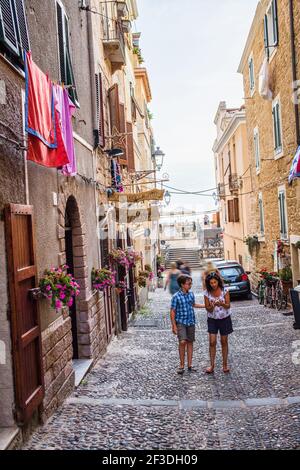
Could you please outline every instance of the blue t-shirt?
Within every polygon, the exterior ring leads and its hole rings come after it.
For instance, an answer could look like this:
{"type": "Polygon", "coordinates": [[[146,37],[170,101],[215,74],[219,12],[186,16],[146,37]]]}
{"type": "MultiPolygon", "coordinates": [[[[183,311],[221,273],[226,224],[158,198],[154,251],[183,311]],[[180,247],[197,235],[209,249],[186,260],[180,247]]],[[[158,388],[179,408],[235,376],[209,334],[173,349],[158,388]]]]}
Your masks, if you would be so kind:
{"type": "Polygon", "coordinates": [[[195,305],[195,297],[193,292],[184,293],[181,289],[173,297],[171,303],[171,308],[175,310],[176,314],[175,319],[177,323],[182,324],[188,326],[192,326],[196,324],[195,318],[195,314],[193,306],[195,305]]]}

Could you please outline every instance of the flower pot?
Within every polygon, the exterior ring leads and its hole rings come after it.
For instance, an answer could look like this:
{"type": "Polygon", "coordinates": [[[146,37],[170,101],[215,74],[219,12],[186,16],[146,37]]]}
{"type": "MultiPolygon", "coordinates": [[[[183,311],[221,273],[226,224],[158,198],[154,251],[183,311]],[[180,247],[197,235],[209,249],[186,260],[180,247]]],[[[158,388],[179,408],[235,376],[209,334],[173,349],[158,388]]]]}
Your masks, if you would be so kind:
{"type": "Polygon", "coordinates": [[[293,287],[293,283],[290,279],[290,281],[286,281],[282,280],[282,283],[284,295],[289,296],[290,293],[290,289],[294,288],[293,287]]]}

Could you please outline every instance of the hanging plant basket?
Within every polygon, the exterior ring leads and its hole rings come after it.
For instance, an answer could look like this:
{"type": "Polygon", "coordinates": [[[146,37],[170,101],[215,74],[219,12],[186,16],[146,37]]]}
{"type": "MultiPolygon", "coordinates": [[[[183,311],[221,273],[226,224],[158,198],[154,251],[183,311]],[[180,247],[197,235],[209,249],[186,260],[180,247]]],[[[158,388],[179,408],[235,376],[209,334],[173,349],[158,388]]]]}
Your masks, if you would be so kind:
{"type": "Polygon", "coordinates": [[[254,254],[254,252],[258,253],[260,246],[260,244],[257,236],[249,236],[245,239],[245,243],[248,247],[249,253],[251,256],[251,258],[254,254]]]}
{"type": "Polygon", "coordinates": [[[99,269],[97,269],[93,268],[91,278],[92,276],[92,283],[93,289],[95,289],[99,291],[103,291],[109,287],[111,287],[115,286],[115,272],[105,268],[99,269]]]}
{"type": "Polygon", "coordinates": [[[42,294],[48,298],[51,302],[51,306],[57,310],[64,307],[71,307],[74,302],[74,298],[80,294],[80,287],[72,275],[67,273],[68,267],[66,264],[56,268],[52,267],[50,270],[46,270],[43,277],[38,284],[42,294]]]}

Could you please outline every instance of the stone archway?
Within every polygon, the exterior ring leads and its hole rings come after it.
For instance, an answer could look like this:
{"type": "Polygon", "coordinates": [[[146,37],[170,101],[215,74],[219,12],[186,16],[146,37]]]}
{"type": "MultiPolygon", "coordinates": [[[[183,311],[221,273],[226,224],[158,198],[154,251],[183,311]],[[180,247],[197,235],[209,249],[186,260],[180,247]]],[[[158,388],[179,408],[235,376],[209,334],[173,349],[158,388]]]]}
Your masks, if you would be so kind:
{"type": "Polygon", "coordinates": [[[88,286],[88,272],[86,246],[86,239],[85,224],[82,222],[83,218],[81,213],[75,195],[62,195],[58,206],[59,214],[58,235],[60,247],[59,260],[59,264],[68,264],[73,275],[80,286],[80,294],[76,300],[76,304],[71,307],[72,330],[74,359],[88,358],[92,358],[91,349],[86,349],[90,342],[87,336],[90,330],[88,309],[85,304],[88,304],[90,294],[88,286]]]}

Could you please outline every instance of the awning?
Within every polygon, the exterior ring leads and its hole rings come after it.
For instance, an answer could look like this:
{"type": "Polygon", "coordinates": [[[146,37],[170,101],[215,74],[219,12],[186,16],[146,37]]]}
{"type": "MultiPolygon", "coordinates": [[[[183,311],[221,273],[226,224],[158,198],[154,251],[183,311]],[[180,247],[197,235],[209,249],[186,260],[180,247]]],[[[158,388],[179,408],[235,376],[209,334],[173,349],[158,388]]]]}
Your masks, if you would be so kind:
{"type": "Polygon", "coordinates": [[[293,161],[289,175],[289,184],[291,184],[294,179],[300,178],[300,145],[297,150],[296,154],[293,161]]]}
{"type": "Polygon", "coordinates": [[[109,197],[109,201],[114,202],[123,202],[134,203],[146,201],[159,201],[163,200],[165,190],[164,190],[155,189],[147,191],[138,193],[114,193],[109,197]]]}

